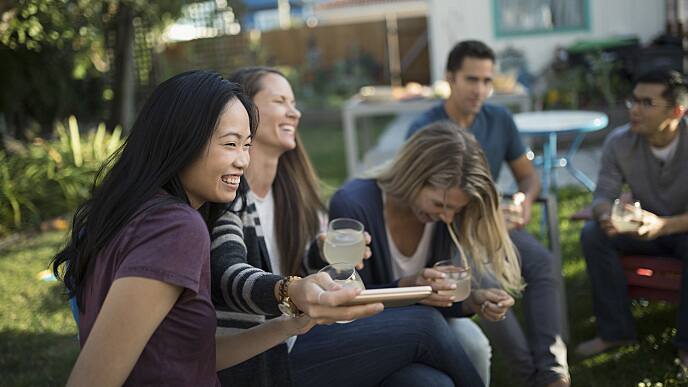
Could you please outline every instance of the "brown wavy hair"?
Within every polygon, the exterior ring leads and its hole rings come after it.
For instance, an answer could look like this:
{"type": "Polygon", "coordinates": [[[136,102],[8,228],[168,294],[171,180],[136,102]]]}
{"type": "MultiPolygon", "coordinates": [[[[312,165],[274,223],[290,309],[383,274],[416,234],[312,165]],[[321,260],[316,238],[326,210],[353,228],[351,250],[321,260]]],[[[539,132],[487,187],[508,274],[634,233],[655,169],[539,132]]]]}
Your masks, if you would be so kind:
{"type": "MultiPolygon", "coordinates": [[[[278,162],[277,172],[272,187],[275,204],[275,235],[281,256],[281,265],[284,275],[295,275],[300,273],[304,256],[309,245],[320,229],[319,213],[325,213],[326,209],[319,196],[319,179],[306,152],[298,131],[295,138],[296,144],[295,148],[282,154],[278,162]]],[[[261,81],[267,74],[275,74],[287,78],[279,70],[267,67],[247,67],[230,74],[229,79],[241,85],[245,94],[252,99],[264,86],[261,81]]]]}

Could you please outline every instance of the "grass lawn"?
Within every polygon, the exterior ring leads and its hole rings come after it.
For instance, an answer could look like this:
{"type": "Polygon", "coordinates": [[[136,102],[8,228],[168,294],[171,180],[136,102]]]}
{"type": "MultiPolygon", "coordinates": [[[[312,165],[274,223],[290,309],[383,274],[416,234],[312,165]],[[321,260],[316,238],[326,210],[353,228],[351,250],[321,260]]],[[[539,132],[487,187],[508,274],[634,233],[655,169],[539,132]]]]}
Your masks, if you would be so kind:
{"type": "MultiPolygon", "coordinates": [[[[40,386],[63,385],[77,355],[76,329],[58,283],[41,281],[36,275],[47,267],[50,258],[63,241],[63,233],[49,232],[22,239],[0,251],[0,290],[4,296],[0,300],[0,386],[40,386]]],[[[574,386],[621,386],[644,387],[688,385],[676,380],[675,353],[670,341],[675,334],[676,307],[663,303],[636,303],[634,310],[641,340],[638,345],[627,347],[583,361],[570,360],[574,386]]],[[[590,290],[578,241],[581,224],[568,221],[568,217],[589,202],[590,194],[574,187],[560,190],[559,200],[561,243],[563,252],[572,347],[579,342],[595,335],[594,322],[591,311],[590,290]]],[[[341,184],[345,176],[344,155],[341,129],[336,127],[301,129],[305,144],[321,177],[330,188],[324,194],[329,197],[332,188],[341,184]]],[[[496,353],[493,374],[493,385],[516,387],[502,359],[496,353]]]]}
{"type": "Polygon", "coordinates": [[[0,375],[3,375],[1,384],[5,386],[42,386],[63,385],[78,353],[78,343],[76,339],[76,328],[58,282],[46,282],[37,278],[37,273],[46,269],[51,256],[61,244],[64,236],[61,232],[52,232],[21,240],[13,246],[0,251],[0,292],[4,295],[0,300],[0,375]]]}

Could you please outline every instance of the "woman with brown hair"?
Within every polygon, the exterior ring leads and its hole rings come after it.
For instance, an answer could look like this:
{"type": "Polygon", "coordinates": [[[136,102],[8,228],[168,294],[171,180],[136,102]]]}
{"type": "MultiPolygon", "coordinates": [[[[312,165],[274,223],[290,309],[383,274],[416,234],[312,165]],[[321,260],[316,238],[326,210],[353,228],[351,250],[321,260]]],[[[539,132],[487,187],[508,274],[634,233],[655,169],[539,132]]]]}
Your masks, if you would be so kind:
{"type": "MultiPolygon", "coordinates": [[[[257,106],[260,122],[251,151],[252,162],[245,175],[250,188],[245,203],[225,212],[212,231],[212,278],[213,300],[218,311],[219,334],[261,323],[267,318],[280,314],[279,303],[282,311],[306,314],[317,322],[326,312],[330,315],[343,308],[321,303],[319,295],[303,295],[293,292],[301,280],[292,276],[308,274],[313,268],[305,262],[321,263],[317,239],[325,222],[324,209],[318,194],[318,180],[297,133],[301,113],[296,108],[291,86],[282,74],[271,68],[245,68],[231,75],[230,79],[242,85],[245,92],[257,106]],[[291,310],[284,306],[285,293],[291,304],[291,310]]],[[[224,385],[260,386],[394,386],[478,386],[483,385],[459,343],[440,314],[431,308],[415,306],[407,308],[392,308],[370,318],[356,320],[348,324],[318,325],[309,332],[243,364],[219,374],[224,385]]]]}

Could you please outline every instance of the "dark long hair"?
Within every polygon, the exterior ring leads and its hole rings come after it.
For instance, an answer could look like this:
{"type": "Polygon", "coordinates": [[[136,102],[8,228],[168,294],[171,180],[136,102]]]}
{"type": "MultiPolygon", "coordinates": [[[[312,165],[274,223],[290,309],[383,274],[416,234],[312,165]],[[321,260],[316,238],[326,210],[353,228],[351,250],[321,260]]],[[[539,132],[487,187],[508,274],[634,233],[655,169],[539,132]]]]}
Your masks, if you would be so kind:
{"type": "MultiPolygon", "coordinates": [[[[163,188],[171,196],[160,200],[166,202],[170,200],[189,203],[178,174],[203,152],[211,138],[221,114],[227,103],[238,98],[249,114],[251,136],[256,132],[257,118],[253,102],[241,92],[240,86],[225,79],[215,72],[205,71],[191,71],[174,76],[158,86],[147,100],[137,118],[130,133],[122,147],[109,158],[100,169],[94,182],[90,198],[76,210],[73,220],[71,233],[67,246],[53,257],[52,266],[56,277],[62,278],[67,288],[69,296],[76,296],[80,309],[84,307],[82,291],[85,281],[92,271],[98,254],[137,212],[163,188]]],[[[213,220],[227,204],[206,203],[199,210],[208,225],[212,225],[213,220]]],[[[153,200],[156,205],[163,204],[153,200]]]]}
{"type": "MultiPolygon", "coordinates": [[[[297,131],[295,139],[297,147],[284,153],[280,157],[275,178],[272,186],[275,203],[275,236],[281,257],[280,263],[285,275],[299,274],[304,254],[308,246],[320,229],[320,224],[318,215],[319,211],[326,212],[325,207],[319,197],[319,179],[306,152],[301,139],[297,131]]],[[[247,67],[230,74],[229,79],[241,85],[246,95],[253,99],[258,92],[263,89],[262,78],[269,74],[275,74],[286,78],[283,74],[274,68],[264,67],[247,67]]]]}

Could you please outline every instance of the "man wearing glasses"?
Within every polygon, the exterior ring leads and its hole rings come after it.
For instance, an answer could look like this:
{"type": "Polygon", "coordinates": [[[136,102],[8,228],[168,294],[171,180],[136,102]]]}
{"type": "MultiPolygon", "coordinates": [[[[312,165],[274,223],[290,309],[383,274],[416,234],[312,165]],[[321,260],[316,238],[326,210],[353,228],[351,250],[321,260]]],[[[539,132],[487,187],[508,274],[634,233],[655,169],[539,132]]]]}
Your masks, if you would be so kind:
{"type": "Polygon", "coordinates": [[[626,102],[630,115],[630,123],[614,130],[607,138],[603,147],[601,165],[593,201],[593,220],[586,223],[581,235],[581,242],[592,287],[593,309],[597,319],[598,336],[579,345],[575,351],[582,356],[591,356],[611,348],[635,342],[636,333],[627,292],[625,276],[618,256],[619,252],[647,255],[672,256],[683,261],[681,300],[678,312],[678,327],[674,343],[685,371],[688,361],[688,133],[684,116],[688,102],[688,90],[682,75],[674,71],[664,70],[650,72],[638,78],[631,97],[626,102]],[[639,201],[644,209],[636,231],[621,233],[611,222],[612,203],[621,195],[624,184],[629,187],[633,200],[639,201]]]}

